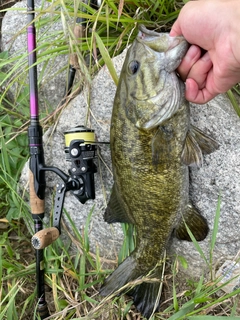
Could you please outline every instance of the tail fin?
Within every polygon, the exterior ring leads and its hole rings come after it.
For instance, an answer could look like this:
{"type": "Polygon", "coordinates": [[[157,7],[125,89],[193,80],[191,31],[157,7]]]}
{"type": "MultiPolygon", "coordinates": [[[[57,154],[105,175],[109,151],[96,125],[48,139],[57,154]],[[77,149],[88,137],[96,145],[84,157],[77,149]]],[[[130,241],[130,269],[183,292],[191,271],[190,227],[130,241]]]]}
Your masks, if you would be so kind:
{"type": "MultiPolygon", "coordinates": [[[[149,319],[151,315],[158,311],[160,303],[161,294],[162,288],[162,283],[160,281],[150,282],[144,282],[132,289],[128,294],[133,297],[132,298],[135,306],[142,315],[148,319],[149,319]]],[[[159,275],[158,279],[160,279],[162,270],[162,267],[159,271],[159,275]]]]}
{"type": "MultiPolygon", "coordinates": [[[[126,293],[133,298],[134,304],[138,310],[144,317],[148,318],[157,310],[159,306],[159,302],[161,294],[161,285],[160,281],[162,273],[162,266],[157,266],[154,271],[154,274],[150,276],[159,279],[159,281],[147,282],[143,282],[126,293]]],[[[135,258],[131,255],[123,261],[119,266],[105,281],[101,289],[100,288],[100,293],[102,296],[106,296],[115,292],[131,281],[139,279],[143,276],[142,271],[137,264],[135,258]]]]}

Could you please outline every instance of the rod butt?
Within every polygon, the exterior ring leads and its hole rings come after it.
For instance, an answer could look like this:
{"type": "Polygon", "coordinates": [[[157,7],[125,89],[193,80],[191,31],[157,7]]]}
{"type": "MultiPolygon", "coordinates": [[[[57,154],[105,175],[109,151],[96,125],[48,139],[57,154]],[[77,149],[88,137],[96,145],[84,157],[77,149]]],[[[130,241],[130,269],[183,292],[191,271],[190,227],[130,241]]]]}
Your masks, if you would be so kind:
{"type": "Polygon", "coordinates": [[[39,319],[39,315],[41,319],[44,319],[50,316],[48,308],[47,303],[41,304],[39,303],[37,307],[37,315],[36,320],[39,319]]]}

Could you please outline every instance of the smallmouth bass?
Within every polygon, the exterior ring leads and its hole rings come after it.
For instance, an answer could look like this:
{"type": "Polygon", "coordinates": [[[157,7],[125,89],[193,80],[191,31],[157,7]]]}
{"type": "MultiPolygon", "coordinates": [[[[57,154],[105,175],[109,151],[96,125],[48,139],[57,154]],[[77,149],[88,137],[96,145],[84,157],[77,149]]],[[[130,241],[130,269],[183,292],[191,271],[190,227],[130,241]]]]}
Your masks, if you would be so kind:
{"type": "MultiPolygon", "coordinates": [[[[185,226],[185,221],[197,240],[201,241],[207,236],[208,230],[207,222],[198,212],[189,201],[189,165],[201,165],[204,153],[210,153],[218,148],[218,143],[190,124],[189,106],[184,97],[184,84],[177,76],[175,71],[179,65],[188,48],[188,44],[183,37],[171,37],[166,33],[158,33],[140,26],[139,33],[127,53],[122,69],[114,101],[111,124],[110,137],[114,183],[111,195],[104,217],[105,221],[109,223],[122,222],[135,224],[137,232],[137,241],[135,250],[118,267],[105,281],[101,289],[100,294],[105,296],[114,292],[129,282],[141,278],[146,275],[160,279],[162,271],[161,260],[168,241],[173,233],[180,239],[190,241],[190,237],[185,226]]],[[[159,289],[159,282],[150,283],[144,282],[132,289],[130,293],[137,308],[148,319],[154,311],[159,289]]]]}

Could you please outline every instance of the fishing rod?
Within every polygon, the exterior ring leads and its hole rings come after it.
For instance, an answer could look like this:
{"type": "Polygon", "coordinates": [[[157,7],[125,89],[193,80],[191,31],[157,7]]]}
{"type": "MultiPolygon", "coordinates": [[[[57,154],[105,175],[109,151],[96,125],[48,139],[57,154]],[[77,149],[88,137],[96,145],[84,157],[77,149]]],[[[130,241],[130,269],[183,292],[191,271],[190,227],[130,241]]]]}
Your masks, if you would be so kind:
{"type": "MultiPolygon", "coordinates": [[[[39,119],[39,112],[38,99],[36,41],[36,31],[34,21],[35,16],[34,7],[34,0],[27,0],[27,11],[28,21],[27,36],[29,75],[30,107],[30,124],[28,130],[29,150],[30,154],[29,165],[30,206],[34,227],[35,234],[32,238],[32,244],[35,249],[36,261],[36,277],[37,295],[36,320],[40,316],[41,320],[49,317],[49,312],[45,296],[44,269],[44,249],[59,237],[61,230],[60,226],[63,206],[66,192],[69,191],[83,204],[89,199],[95,199],[95,191],[94,174],[98,171],[94,161],[97,156],[97,148],[98,144],[95,140],[94,130],[88,128],[84,126],[78,126],[65,132],[65,150],[66,160],[72,163],[67,175],[59,168],[45,165],[43,143],[43,131],[39,119]],[[45,171],[53,171],[61,180],[56,187],[55,203],[53,217],[53,226],[48,228],[43,228],[43,220],[45,212],[45,190],[46,186],[45,171]]],[[[71,62],[70,69],[71,72],[65,92],[65,100],[71,91],[76,70],[76,65],[71,62]]]]}
{"type": "MultiPolygon", "coordinates": [[[[42,128],[39,122],[38,97],[37,77],[36,56],[36,33],[34,21],[34,0],[27,0],[28,25],[27,32],[28,55],[29,73],[30,108],[30,125],[28,129],[29,149],[30,153],[29,168],[30,208],[31,206],[31,212],[34,224],[34,228],[35,232],[39,232],[43,227],[42,221],[44,217],[45,206],[44,201],[46,183],[45,180],[45,172],[39,169],[44,166],[44,155],[42,139],[42,128]]],[[[38,304],[37,305],[37,312],[41,319],[48,317],[49,313],[45,297],[44,278],[44,254],[42,249],[36,251],[36,271],[37,293],[38,304]]]]}

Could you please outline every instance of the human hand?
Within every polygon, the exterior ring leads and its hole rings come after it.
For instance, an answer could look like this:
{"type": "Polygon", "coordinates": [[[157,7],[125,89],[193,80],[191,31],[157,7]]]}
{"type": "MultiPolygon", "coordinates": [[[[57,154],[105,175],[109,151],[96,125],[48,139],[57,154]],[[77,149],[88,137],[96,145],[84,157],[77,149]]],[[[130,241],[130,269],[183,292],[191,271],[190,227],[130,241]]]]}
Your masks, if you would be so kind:
{"type": "Polygon", "coordinates": [[[178,18],[174,24],[170,33],[171,36],[176,36],[183,35],[191,45],[188,51],[178,69],[179,74],[186,83],[186,99],[192,102],[200,104],[208,102],[218,94],[225,92],[238,82],[240,81],[240,32],[238,25],[240,18],[240,4],[239,0],[200,0],[198,1],[189,1],[182,9],[178,18]]]}

